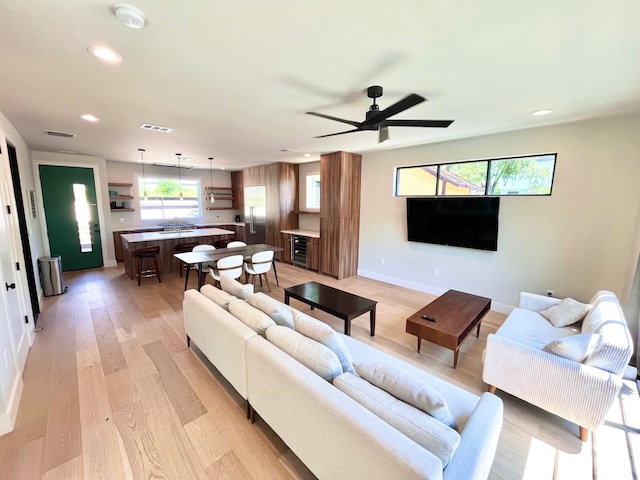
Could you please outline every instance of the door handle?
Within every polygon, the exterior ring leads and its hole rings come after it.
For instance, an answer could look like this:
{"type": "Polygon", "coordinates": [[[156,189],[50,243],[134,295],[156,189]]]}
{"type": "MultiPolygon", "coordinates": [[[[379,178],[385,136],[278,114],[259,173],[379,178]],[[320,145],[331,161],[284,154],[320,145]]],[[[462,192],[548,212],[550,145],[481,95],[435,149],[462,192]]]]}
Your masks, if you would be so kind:
{"type": "Polygon", "coordinates": [[[11,283],[11,284],[5,282],[6,290],[8,291],[10,289],[15,289],[16,287],[15,283],[11,283]]]}

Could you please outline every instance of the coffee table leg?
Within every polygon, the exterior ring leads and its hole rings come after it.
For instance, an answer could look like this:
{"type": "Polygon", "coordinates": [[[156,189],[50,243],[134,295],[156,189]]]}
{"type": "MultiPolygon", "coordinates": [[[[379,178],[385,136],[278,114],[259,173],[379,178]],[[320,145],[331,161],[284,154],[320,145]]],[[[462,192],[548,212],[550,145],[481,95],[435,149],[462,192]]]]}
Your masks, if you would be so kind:
{"type": "Polygon", "coordinates": [[[454,367],[452,368],[456,369],[457,368],[457,364],[459,351],[457,348],[454,352],[454,367]]]}
{"type": "Polygon", "coordinates": [[[370,336],[375,336],[375,305],[370,312],[370,336]]]}
{"type": "Polygon", "coordinates": [[[417,337],[417,353],[420,353],[421,345],[421,337],[417,337]]]}
{"type": "Polygon", "coordinates": [[[351,320],[349,319],[345,319],[345,324],[344,331],[345,335],[350,336],[350,328],[351,320]]]}
{"type": "Polygon", "coordinates": [[[477,335],[476,335],[479,339],[479,335],[481,323],[480,321],[477,326],[477,335]]]}
{"type": "Polygon", "coordinates": [[[289,305],[289,302],[290,298],[289,293],[285,291],[284,296],[284,301],[286,305],[289,305]]]}

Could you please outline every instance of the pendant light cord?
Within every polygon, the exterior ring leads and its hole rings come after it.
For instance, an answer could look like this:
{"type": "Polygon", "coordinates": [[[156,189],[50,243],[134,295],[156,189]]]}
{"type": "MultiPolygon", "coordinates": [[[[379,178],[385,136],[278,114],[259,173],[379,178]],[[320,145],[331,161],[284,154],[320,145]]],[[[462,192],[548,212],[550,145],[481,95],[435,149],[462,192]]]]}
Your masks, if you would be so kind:
{"type": "MultiPolygon", "coordinates": [[[[210,188],[213,188],[212,169],[212,162],[214,158],[215,157],[209,157],[210,167],[210,188]]],[[[212,189],[209,195],[209,197],[210,203],[214,203],[215,199],[214,193],[212,189]]]]}
{"type": "Polygon", "coordinates": [[[176,155],[178,158],[179,179],[180,197],[181,201],[183,198],[182,186],[181,179],[181,163],[180,165],[181,157],[181,153],[176,153],[176,155]]]}
{"type": "Polygon", "coordinates": [[[146,201],[147,199],[147,188],[145,172],[143,154],[146,150],[139,147],[138,151],[140,152],[142,169],[143,179],[143,195],[145,199],[146,201]]]}

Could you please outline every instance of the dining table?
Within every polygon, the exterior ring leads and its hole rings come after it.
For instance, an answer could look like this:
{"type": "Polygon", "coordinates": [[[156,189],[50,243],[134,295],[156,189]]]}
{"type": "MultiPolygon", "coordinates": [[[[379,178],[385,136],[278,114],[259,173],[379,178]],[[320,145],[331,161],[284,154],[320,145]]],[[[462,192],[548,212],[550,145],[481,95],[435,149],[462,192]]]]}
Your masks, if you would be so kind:
{"type": "MultiPolygon", "coordinates": [[[[202,286],[202,282],[203,264],[216,261],[222,258],[232,255],[242,255],[245,260],[249,260],[253,254],[264,251],[273,251],[274,253],[283,251],[283,247],[274,246],[266,244],[253,244],[244,246],[227,248],[216,248],[215,250],[197,251],[178,253],[174,254],[175,257],[189,266],[197,265],[198,275],[198,291],[202,286]]],[[[186,291],[188,287],[189,275],[191,268],[186,269],[184,290],[186,291]]],[[[272,263],[277,286],[279,285],[276,267],[275,260],[272,263]]]]}

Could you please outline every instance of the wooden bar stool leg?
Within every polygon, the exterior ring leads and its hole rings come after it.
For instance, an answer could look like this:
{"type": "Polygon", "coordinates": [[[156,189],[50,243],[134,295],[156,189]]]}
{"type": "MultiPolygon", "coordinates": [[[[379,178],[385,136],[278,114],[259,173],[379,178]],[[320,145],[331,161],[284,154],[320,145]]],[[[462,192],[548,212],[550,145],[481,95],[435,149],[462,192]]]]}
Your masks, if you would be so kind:
{"type": "Polygon", "coordinates": [[[161,278],[158,261],[157,260],[158,255],[155,255],[154,258],[154,262],[156,275],[158,279],[159,283],[161,283],[161,278]]]}
{"type": "Polygon", "coordinates": [[[138,257],[137,260],[137,268],[138,286],[142,285],[141,284],[142,264],[142,257],[138,257]]]}

